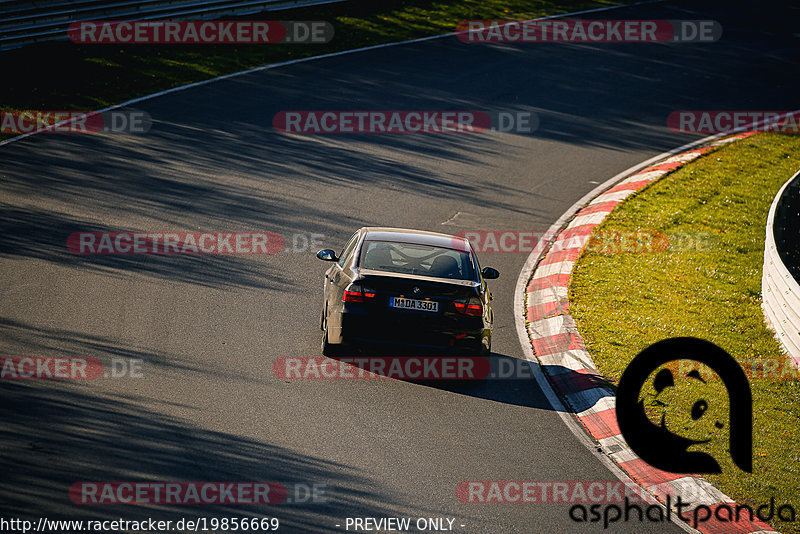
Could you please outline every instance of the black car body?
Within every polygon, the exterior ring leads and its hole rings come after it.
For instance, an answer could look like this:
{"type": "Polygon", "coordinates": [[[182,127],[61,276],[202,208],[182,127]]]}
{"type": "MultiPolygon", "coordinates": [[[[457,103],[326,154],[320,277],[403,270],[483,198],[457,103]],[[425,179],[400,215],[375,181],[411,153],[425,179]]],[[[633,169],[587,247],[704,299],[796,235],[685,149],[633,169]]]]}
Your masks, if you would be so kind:
{"type": "Polygon", "coordinates": [[[392,228],[364,227],[353,234],[339,256],[329,249],[318,251],[318,258],[335,263],[325,272],[323,306],[321,319],[323,353],[330,356],[344,348],[378,348],[382,351],[432,351],[458,355],[486,355],[490,354],[493,317],[491,303],[492,297],[485,280],[497,278],[498,272],[490,267],[481,270],[476,256],[468,240],[461,237],[431,232],[392,228]]]}

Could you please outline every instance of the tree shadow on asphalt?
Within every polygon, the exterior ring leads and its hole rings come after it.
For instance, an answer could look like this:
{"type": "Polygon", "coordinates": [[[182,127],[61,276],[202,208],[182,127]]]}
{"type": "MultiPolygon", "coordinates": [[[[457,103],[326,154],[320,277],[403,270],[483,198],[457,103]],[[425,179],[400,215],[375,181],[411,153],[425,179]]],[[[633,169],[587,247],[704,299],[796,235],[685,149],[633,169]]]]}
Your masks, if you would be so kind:
{"type": "MultiPolygon", "coordinates": [[[[498,172],[498,159],[530,156],[522,134],[476,134],[291,136],[278,133],[271,127],[274,114],[287,110],[471,110],[539,113],[541,124],[534,139],[616,151],[662,151],[698,137],[668,131],[665,118],[676,109],[738,109],[745,93],[752,109],[790,109],[793,95],[789,81],[770,94],[762,90],[765,77],[746,74],[778,71],[796,77],[797,69],[786,69],[787,61],[794,60],[792,26],[784,19],[776,31],[772,13],[766,8],[754,14],[722,9],[726,31],[753,31],[752,41],[692,44],[465,44],[454,37],[335,57],[251,73],[153,99],[140,104],[155,120],[151,131],[142,135],[39,135],[2,147],[2,192],[33,194],[79,207],[103,221],[108,209],[124,220],[137,216],[175,226],[197,217],[211,225],[265,228],[274,231],[317,231],[339,237],[363,222],[355,213],[343,213],[335,198],[314,197],[327,184],[347,188],[347,194],[356,197],[368,186],[376,186],[387,194],[408,193],[532,217],[542,213],[538,206],[553,199],[505,184],[498,172]],[[737,87],[737,91],[709,91],[709,77],[737,87]],[[752,45],[770,53],[754,64],[752,45]],[[516,203],[502,200],[511,196],[525,201],[516,203]]],[[[659,6],[653,9],[691,19],[693,9],[683,6],[659,6]]]]}
{"type": "Polygon", "coordinates": [[[135,359],[136,373],[145,376],[165,371],[180,373],[184,379],[189,379],[191,373],[201,373],[223,379],[247,380],[253,383],[257,380],[230,371],[235,367],[223,364],[214,368],[202,367],[190,359],[164,351],[155,351],[130,345],[117,339],[88,333],[56,328],[38,327],[0,316],[0,337],[3,341],[4,352],[13,356],[26,356],[68,358],[98,358],[103,364],[103,368],[111,375],[116,365],[126,375],[135,359]]]}
{"type": "MultiPolygon", "coordinates": [[[[141,135],[37,135],[2,147],[2,192],[50,202],[61,210],[50,212],[11,208],[4,223],[14,233],[4,253],[67,262],[62,249],[24,243],[26,232],[35,236],[61,228],[60,223],[109,228],[117,221],[139,220],[139,229],[153,231],[186,229],[199,221],[209,230],[265,230],[283,233],[320,233],[340,241],[359,225],[388,223],[341,207],[362,200],[372,204],[375,189],[388,197],[422,197],[453,202],[465,211],[492,210],[495,214],[520,218],[524,227],[544,218],[548,202],[562,202],[559,188],[531,188],[510,186],[500,174],[504,160],[535,158],[527,138],[612,151],[662,151],[698,137],[670,132],[665,118],[676,109],[740,109],[742,94],[747,94],[751,109],[790,109],[789,82],[768,94],[760,90],[764,77],[742,75],[750,71],[796,73],[784,66],[793,56],[791,35],[761,22],[758,13],[743,15],[734,11],[725,14],[726,31],[755,30],[752,40],[771,52],[754,65],[748,40],[721,48],[712,44],[466,44],[452,38],[329,58],[243,75],[139,103],[155,119],[151,131],[141,135]],[[469,110],[538,113],[541,125],[533,134],[316,135],[287,135],[276,132],[271,123],[278,111],[295,110],[469,110]],[[738,91],[708,91],[709,77],[730,81],[738,91]],[[686,50],[691,50],[693,62],[685,62],[686,50]]],[[[258,271],[279,286],[285,283],[270,257],[256,267],[232,258],[148,259],[94,258],[79,264],[90,269],[109,266],[214,287],[230,286],[259,287],[258,271]]],[[[535,159],[530,166],[531,181],[558,180],[558,171],[540,169],[535,159]]],[[[660,6],[680,19],[692,16],[690,7],[660,6]]]]}
{"type": "MultiPolygon", "coordinates": [[[[698,138],[668,131],[665,118],[676,109],[791,109],[798,70],[786,51],[761,39],[769,30],[750,20],[739,27],[758,30],[752,42],[722,48],[716,45],[552,45],[532,52],[523,45],[469,45],[443,40],[318,61],[238,77],[141,103],[154,119],[152,131],[140,136],[86,136],[38,135],[0,148],[0,194],[9,199],[0,217],[0,257],[6,260],[32,259],[114,276],[133,274],[208,288],[296,290],[286,258],[279,255],[255,260],[223,256],[73,256],[65,246],[70,231],[101,230],[163,230],[258,231],[323,234],[332,243],[341,243],[357,227],[388,222],[342,206],[367,206],[390,197],[420,197],[451,203],[466,212],[492,210],[519,218],[521,227],[538,220],[546,227],[549,204],[565,201],[559,189],[586,185],[561,168],[545,168],[532,156],[528,138],[522,134],[287,136],[271,129],[275,113],[292,109],[475,110],[538,113],[541,125],[530,139],[565,145],[570,150],[656,153],[698,138]],[[506,183],[502,165],[511,157],[530,162],[530,185],[546,174],[558,181],[552,191],[533,191],[506,183]],[[785,73],[783,86],[764,92],[764,83],[777,72],[785,73]]],[[[265,442],[208,430],[142,406],[153,400],[92,392],[80,384],[0,383],[3,453],[0,457],[0,510],[12,517],[118,518],[276,515],[289,531],[331,531],[336,520],[345,516],[392,516],[402,507],[402,498],[376,482],[373,474],[265,442]],[[66,495],[71,483],[83,480],[266,480],[328,483],[330,502],[303,506],[170,508],[155,505],[75,507],[66,495]]],[[[137,358],[180,372],[198,372],[195,365],[172,355],[143,350],[108,338],[59,329],[39,329],[17,320],[3,319],[0,333],[36,355],[54,348],[66,355],[137,358]]],[[[472,384],[442,383],[427,385],[453,394],[534,409],[553,410],[534,378],[504,377],[472,384]]],[[[764,10],[725,16],[757,18],[764,10]]],[[[564,369],[547,369],[554,376],[574,373],[564,369]]],[[[237,417],[240,407],[230,407],[229,417],[237,417]]],[[[696,18],[690,10],[674,18],[696,18]]],[[[515,360],[497,353],[498,361],[515,360]]]]}
{"type": "MultiPolygon", "coordinates": [[[[70,252],[67,246],[67,237],[74,232],[99,231],[114,232],[121,230],[54,212],[31,209],[0,208],[0,258],[30,258],[94,272],[115,275],[137,273],[163,280],[181,282],[219,289],[234,288],[292,290],[295,284],[280,269],[265,262],[252,259],[260,256],[151,254],[147,255],[81,255],[70,252]]],[[[127,227],[126,231],[136,231],[127,227]]]]}
{"type": "MultiPolygon", "coordinates": [[[[98,394],[75,385],[5,381],[0,385],[3,445],[0,466],[3,476],[0,486],[0,508],[3,516],[24,518],[109,519],[141,520],[147,518],[176,520],[182,517],[278,517],[281,523],[280,531],[297,532],[340,531],[333,526],[349,516],[393,516],[402,509],[396,495],[386,490],[370,476],[341,463],[328,461],[264,442],[200,428],[189,422],[147,409],[133,400],[119,396],[98,394]],[[193,505],[137,504],[82,505],[72,503],[68,494],[71,484],[83,482],[129,481],[152,482],[205,481],[279,482],[289,490],[289,499],[305,496],[305,487],[321,484],[325,501],[287,502],[280,504],[213,504],[193,505]]],[[[269,414],[263,414],[263,425],[269,426],[269,414]]],[[[434,510],[421,510],[420,514],[430,513],[434,510]]]]}

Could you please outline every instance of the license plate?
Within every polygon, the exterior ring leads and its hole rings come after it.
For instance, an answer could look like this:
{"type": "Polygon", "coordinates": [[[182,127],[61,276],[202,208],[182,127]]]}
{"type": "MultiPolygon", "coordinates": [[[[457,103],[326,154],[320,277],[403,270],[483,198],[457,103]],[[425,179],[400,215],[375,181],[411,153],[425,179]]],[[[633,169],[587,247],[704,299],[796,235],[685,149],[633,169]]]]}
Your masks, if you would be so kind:
{"type": "Polygon", "coordinates": [[[390,307],[402,309],[431,312],[438,312],[438,302],[432,301],[413,299],[395,297],[391,297],[389,303],[390,307]]]}

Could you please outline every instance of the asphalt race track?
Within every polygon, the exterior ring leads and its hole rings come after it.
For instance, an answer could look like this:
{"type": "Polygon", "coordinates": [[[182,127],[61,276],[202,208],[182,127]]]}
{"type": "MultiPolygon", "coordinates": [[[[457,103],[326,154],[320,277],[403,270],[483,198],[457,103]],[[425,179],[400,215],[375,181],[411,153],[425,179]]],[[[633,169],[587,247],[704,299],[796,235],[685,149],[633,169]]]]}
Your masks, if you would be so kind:
{"type": "MultiPolygon", "coordinates": [[[[799,74],[796,7],[780,2],[681,1],[643,5],[596,14],[596,18],[714,19],[725,28],[720,42],[691,44],[465,44],[453,37],[344,55],[257,72],[163,96],[135,105],[153,116],[153,128],[145,135],[37,135],[0,148],[1,202],[0,349],[4,355],[97,357],[106,362],[142,359],[141,376],[78,381],[0,381],[0,510],[4,516],[83,519],[272,516],[281,519],[281,532],[343,532],[346,517],[455,517],[456,532],[597,532],[603,527],[571,522],[566,504],[465,504],[456,499],[455,486],[468,480],[613,481],[616,477],[572,435],[532,379],[489,380],[478,385],[422,384],[396,380],[281,380],[272,374],[278,357],[318,356],[322,274],[327,267],[305,241],[314,233],[337,252],[355,229],[366,224],[406,227],[451,233],[472,230],[546,230],[566,209],[598,183],[643,160],[700,137],[670,132],[665,119],[673,110],[795,109],[799,74]],[[368,135],[290,136],[273,131],[271,118],[282,110],[441,110],[534,111],[541,125],[533,134],[368,135]],[[249,506],[75,505],[67,494],[75,481],[278,481],[290,488],[319,485],[327,501],[249,506]],[[274,231],[285,236],[288,249],[273,256],[79,256],[67,251],[66,236],[78,230],[274,231]]],[[[514,326],[513,289],[527,254],[480,254],[482,264],[498,268],[502,278],[492,282],[496,319],[493,350],[498,359],[523,357],[514,326]]],[[[682,532],[676,525],[645,525],[617,524],[616,532],[682,532]]]]}

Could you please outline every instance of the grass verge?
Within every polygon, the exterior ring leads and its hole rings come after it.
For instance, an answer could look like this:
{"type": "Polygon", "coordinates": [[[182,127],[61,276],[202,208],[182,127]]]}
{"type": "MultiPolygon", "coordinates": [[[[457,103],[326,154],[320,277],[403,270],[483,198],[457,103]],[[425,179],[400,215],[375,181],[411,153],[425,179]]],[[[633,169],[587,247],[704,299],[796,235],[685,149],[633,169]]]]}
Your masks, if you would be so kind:
{"type": "MultiPolygon", "coordinates": [[[[661,339],[678,336],[700,337],[718,344],[739,361],[762,359],[786,360],[771,332],[765,325],[761,305],[761,282],[765,228],[769,206],[780,187],[800,166],[800,135],[758,134],[718,149],[658,181],[622,203],[595,231],[661,231],[668,235],[704,236],[699,246],[686,246],[657,253],[605,254],[599,251],[582,253],[573,272],[569,296],[570,310],[601,373],[615,385],[627,364],[640,350],[661,339]]],[[[738,502],[753,505],[769,503],[771,497],[800,509],[800,380],[774,378],[783,373],[765,373],[761,370],[750,377],[753,400],[753,474],[742,473],[729,459],[727,434],[702,448],[719,460],[723,473],[706,477],[715,485],[738,502]]],[[[707,395],[723,404],[728,400],[720,384],[701,385],[698,381],[686,395],[707,395]]],[[[783,532],[800,532],[800,523],[773,521],[773,526],[783,532]]]]}

